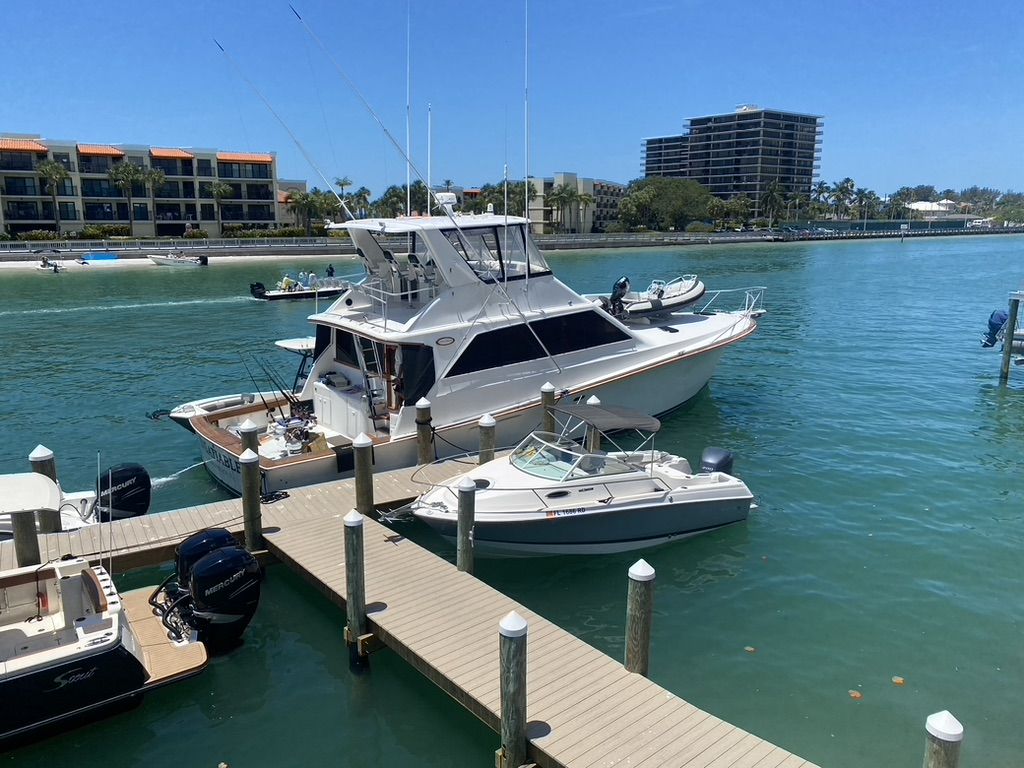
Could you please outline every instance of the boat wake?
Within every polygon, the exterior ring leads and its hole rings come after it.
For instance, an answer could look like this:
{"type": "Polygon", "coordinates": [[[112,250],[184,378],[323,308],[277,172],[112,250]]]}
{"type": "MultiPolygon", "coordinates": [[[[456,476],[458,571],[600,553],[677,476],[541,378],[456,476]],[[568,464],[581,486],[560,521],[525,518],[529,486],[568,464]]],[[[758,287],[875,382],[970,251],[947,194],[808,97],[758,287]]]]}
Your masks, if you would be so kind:
{"type": "Polygon", "coordinates": [[[158,488],[170,483],[183,474],[193,469],[203,466],[204,462],[199,462],[180,470],[167,477],[153,478],[152,481],[152,487],[158,488]]]}
{"type": "Polygon", "coordinates": [[[206,298],[176,301],[144,302],[129,304],[99,305],[71,307],[37,308],[24,310],[14,310],[0,312],[0,317],[42,315],[87,312],[128,310],[197,305],[231,304],[251,301],[249,296],[231,296],[218,298],[206,298]]]}

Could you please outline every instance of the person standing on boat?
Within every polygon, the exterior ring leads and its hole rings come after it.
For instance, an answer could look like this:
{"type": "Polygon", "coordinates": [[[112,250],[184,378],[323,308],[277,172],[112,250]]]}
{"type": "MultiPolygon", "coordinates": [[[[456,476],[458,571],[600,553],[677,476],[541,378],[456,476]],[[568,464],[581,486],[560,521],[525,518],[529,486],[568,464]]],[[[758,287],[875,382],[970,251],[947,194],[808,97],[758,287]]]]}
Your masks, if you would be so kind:
{"type": "Polygon", "coordinates": [[[335,275],[335,270],[333,266],[333,264],[329,264],[326,269],[326,276],[329,277],[334,277],[335,275]]]}

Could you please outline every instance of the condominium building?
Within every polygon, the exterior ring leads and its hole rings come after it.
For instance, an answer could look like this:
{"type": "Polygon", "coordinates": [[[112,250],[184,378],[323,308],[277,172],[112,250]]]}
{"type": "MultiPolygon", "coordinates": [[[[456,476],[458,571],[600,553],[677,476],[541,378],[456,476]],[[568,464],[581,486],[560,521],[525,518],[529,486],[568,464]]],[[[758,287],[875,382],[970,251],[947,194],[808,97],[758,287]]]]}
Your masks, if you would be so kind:
{"type": "Polygon", "coordinates": [[[753,200],[755,217],[761,197],[771,182],[776,181],[784,195],[808,195],[819,170],[823,117],[744,105],[732,113],[687,119],[682,135],[649,138],[644,141],[643,158],[645,177],[666,176],[692,179],[707,188],[712,194],[724,199],[745,195],[753,200]]]}
{"type": "Polygon", "coordinates": [[[530,199],[529,210],[532,230],[536,233],[550,232],[585,233],[604,231],[608,225],[618,220],[618,205],[626,193],[626,185],[609,181],[580,177],[576,173],[560,172],[546,178],[529,178],[536,194],[530,199]],[[588,195],[591,201],[586,198],[564,205],[552,204],[552,193],[562,186],[575,191],[577,196],[588,195]]]}
{"type": "Polygon", "coordinates": [[[100,145],[49,139],[30,134],[0,134],[0,230],[12,235],[31,230],[55,230],[56,220],[51,192],[38,171],[39,164],[49,159],[63,165],[70,175],[56,190],[60,228],[62,232],[77,231],[90,224],[129,224],[129,197],[110,180],[109,173],[118,163],[131,163],[143,169],[160,169],[166,176],[162,186],[154,190],[137,183],[130,193],[132,229],[136,236],[182,236],[188,227],[202,229],[217,238],[229,224],[258,229],[278,226],[281,222],[278,208],[279,190],[274,153],[240,153],[208,149],[153,147],[145,145],[100,145]],[[219,200],[219,229],[217,201],[209,188],[216,181],[229,185],[230,193],[219,200]]]}

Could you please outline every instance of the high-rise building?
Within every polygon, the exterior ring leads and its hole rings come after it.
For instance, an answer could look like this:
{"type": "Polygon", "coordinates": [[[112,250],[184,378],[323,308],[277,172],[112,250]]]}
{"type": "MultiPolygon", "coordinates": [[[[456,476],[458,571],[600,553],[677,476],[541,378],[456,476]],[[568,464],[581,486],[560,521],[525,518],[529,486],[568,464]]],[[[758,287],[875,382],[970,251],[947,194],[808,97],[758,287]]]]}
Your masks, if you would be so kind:
{"type": "Polygon", "coordinates": [[[182,236],[188,228],[204,229],[213,237],[219,237],[217,202],[209,187],[217,180],[228,185],[232,192],[220,199],[219,217],[222,227],[237,225],[247,228],[270,228],[281,223],[278,208],[279,190],[275,154],[226,152],[213,149],[160,148],[143,145],[100,145],[46,139],[30,134],[0,134],[0,230],[13,235],[30,230],[52,230],[57,226],[52,197],[47,184],[37,170],[42,161],[51,160],[63,165],[70,177],[58,186],[57,201],[61,230],[68,233],[93,224],[129,224],[129,198],[109,179],[109,171],[120,163],[131,163],[143,169],[160,169],[165,175],[164,185],[153,191],[143,184],[136,185],[131,194],[133,232],[138,236],[182,236]]]}
{"type": "Polygon", "coordinates": [[[713,194],[725,200],[745,194],[754,202],[754,216],[758,215],[759,201],[770,183],[776,181],[784,195],[809,195],[819,168],[822,131],[822,117],[745,105],[728,114],[691,118],[686,121],[681,135],[645,139],[643,154],[645,176],[665,176],[691,179],[701,184],[713,194]]]}

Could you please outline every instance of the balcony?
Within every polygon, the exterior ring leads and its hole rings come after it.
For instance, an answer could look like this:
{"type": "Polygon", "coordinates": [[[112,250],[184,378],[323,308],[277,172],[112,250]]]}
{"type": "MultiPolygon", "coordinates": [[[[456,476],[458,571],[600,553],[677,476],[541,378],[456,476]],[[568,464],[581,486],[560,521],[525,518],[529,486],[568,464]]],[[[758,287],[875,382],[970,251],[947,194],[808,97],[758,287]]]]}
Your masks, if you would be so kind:
{"type": "Polygon", "coordinates": [[[112,163],[107,162],[89,161],[83,160],[80,163],[80,173],[93,174],[108,174],[112,167],[112,163]]]}
{"type": "Polygon", "coordinates": [[[19,209],[14,210],[6,210],[3,217],[8,221],[53,221],[53,216],[46,217],[40,216],[39,210],[19,209]]]}
{"type": "Polygon", "coordinates": [[[30,157],[23,158],[15,156],[0,158],[0,171],[33,171],[36,165],[30,157]]]}
{"type": "Polygon", "coordinates": [[[3,189],[3,194],[10,196],[38,196],[41,194],[35,186],[23,185],[15,185],[7,184],[3,189]]]}

